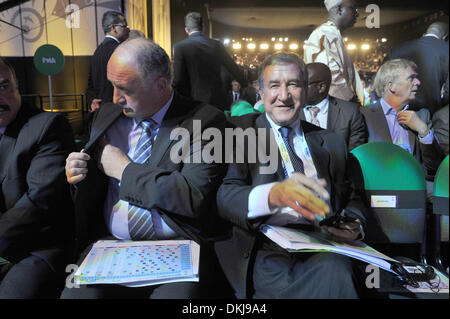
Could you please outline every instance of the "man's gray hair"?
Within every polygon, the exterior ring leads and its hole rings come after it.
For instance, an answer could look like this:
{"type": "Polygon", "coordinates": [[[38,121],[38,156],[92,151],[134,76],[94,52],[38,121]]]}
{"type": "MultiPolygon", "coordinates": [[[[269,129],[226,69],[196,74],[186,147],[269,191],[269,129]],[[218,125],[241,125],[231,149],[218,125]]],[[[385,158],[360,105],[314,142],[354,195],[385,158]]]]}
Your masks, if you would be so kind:
{"type": "Polygon", "coordinates": [[[434,22],[436,23],[432,23],[428,28],[426,32],[428,34],[433,34],[437,36],[442,40],[446,40],[448,38],[449,32],[449,27],[447,23],[441,22],[434,22]]]}
{"type": "Polygon", "coordinates": [[[120,12],[114,11],[109,11],[105,12],[102,18],[102,27],[105,35],[111,31],[111,25],[114,24],[119,24],[121,21],[121,17],[124,17],[124,14],[120,12]]]}
{"type": "Polygon", "coordinates": [[[165,51],[157,43],[145,38],[136,38],[132,39],[129,39],[119,45],[115,52],[121,53],[122,50],[127,54],[132,54],[136,62],[136,66],[140,73],[141,77],[144,82],[153,81],[155,78],[160,76],[166,79],[170,86],[172,83],[173,73],[170,59],[165,51]]]}
{"type": "Polygon", "coordinates": [[[189,12],[185,17],[185,26],[188,30],[189,32],[198,31],[202,31],[203,27],[203,19],[201,14],[197,12],[189,12]]]}
{"type": "Polygon", "coordinates": [[[396,82],[401,72],[405,71],[409,67],[416,71],[417,65],[412,61],[404,59],[395,59],[386,62],[381,66],[376,75],[374,81],[374,87],[378,96],[381,97],[386,93],[386,89],[389,82],[396,82]]]}
{"type": "Polygon", "coordinates": [[[308,88],[308,72],[306,66],[304,62],[300,57],[300,56],[294,53],[280,52],[269,56],[264,61],[261,66],[258,80],[260,89],[263,93],[264,87],[264,71],[267,67],[272,65],[289,64],[293,64],[298,67],[302,74],[303,83],[304,87],[308,88]]]}

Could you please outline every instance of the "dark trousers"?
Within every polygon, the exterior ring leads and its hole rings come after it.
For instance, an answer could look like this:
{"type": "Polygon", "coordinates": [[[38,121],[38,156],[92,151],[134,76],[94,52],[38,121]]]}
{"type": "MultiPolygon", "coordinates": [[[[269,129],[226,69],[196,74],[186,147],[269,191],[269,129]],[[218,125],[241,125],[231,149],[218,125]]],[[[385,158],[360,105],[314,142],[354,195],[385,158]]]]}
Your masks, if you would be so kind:
{"type": "Polygon", "coordinates": [[[348,257],[333,253],[289,253],[282,251],[278,251],[262,249],[257,253],[254,267],[253,276],[254,293],[253,298],[260,299],[351,299],[359,298],[356,287],[356,279],[351,259],[348,257]]]}
{"type": "Polygon", "coordinates": [[[2,269],[0,272],[4,274],[3,278],[0,282],[0,299],[49,299],[58,298],[64,282],[63,274],[58,274],[41,258],[34,256],[30,256],[15,264],[8,264],[0,266],[2,269]]]}

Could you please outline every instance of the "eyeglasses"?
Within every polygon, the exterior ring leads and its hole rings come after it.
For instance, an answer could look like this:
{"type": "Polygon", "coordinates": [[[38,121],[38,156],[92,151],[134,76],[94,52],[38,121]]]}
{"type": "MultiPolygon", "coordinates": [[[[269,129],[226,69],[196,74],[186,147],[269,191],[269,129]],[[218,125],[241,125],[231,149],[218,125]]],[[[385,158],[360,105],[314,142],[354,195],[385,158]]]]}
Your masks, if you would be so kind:
{"type": "Polygon", "coordinates": [[[126,24],[113,24],[113,26],[119,26],[123,28],[128,28],[128,25],[126,24]]]}

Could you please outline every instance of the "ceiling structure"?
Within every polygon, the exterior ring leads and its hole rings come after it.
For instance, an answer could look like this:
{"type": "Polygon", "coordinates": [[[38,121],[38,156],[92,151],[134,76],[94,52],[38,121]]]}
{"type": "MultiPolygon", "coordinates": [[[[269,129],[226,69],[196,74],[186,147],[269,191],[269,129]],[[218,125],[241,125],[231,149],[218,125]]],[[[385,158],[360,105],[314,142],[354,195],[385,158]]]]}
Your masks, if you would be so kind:
{"type": "MultiPolygon", "coordinates": [[[[316,26],[319,23],[326,21],[328,15],[325,9],[321,7],[275,7],[271,8],[265,7],[248,7],[246,8],[213,8],[211,11],[211,18],[213,22],[217,22],[235,27],[257,29],[283,30],[309,28],[316,26]]],[[[380,7],[380,27],[384,26],[407,21],[431,12],[430,10],[418,9],[412,9],[386,8],[380,7]]],[[[366,13],[365,8],[359,8],[360,15],[355,27],[365,27],[365,23],[366,17],[372,12],[366,13]]]]}

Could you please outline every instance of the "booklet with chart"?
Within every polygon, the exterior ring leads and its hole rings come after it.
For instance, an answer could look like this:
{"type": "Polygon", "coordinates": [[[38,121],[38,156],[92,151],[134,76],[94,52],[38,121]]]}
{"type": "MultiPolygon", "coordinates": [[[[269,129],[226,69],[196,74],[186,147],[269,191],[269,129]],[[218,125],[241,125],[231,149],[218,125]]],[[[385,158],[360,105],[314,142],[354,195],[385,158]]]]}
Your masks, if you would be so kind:
{"type": "Polygon", "coordinates": [[[131,241],[109,240],[96,242],[75,274],[76,284],[119,284],[131,287],[135,287],[182,281],[199,282],[198,274],[200,250],[200,246],[192,240],[142,241],[131,241]]]}
{"type": "Polygon", "coordinates": [[[399,262],[377,251],[364,243],[360,241],[354,241],[350,243],[338,243],[330,240],[325,234],[317,232],[308,232],[295,229],[278,226],[263,225],[260,230],[270,239],[281,247],[289,251],[304,252],[317,252],[321,251],[332,252],[348,256],[377,266],[390,272],[395,273],[391,268],[391,262],[397,263],[399,262]]]}

